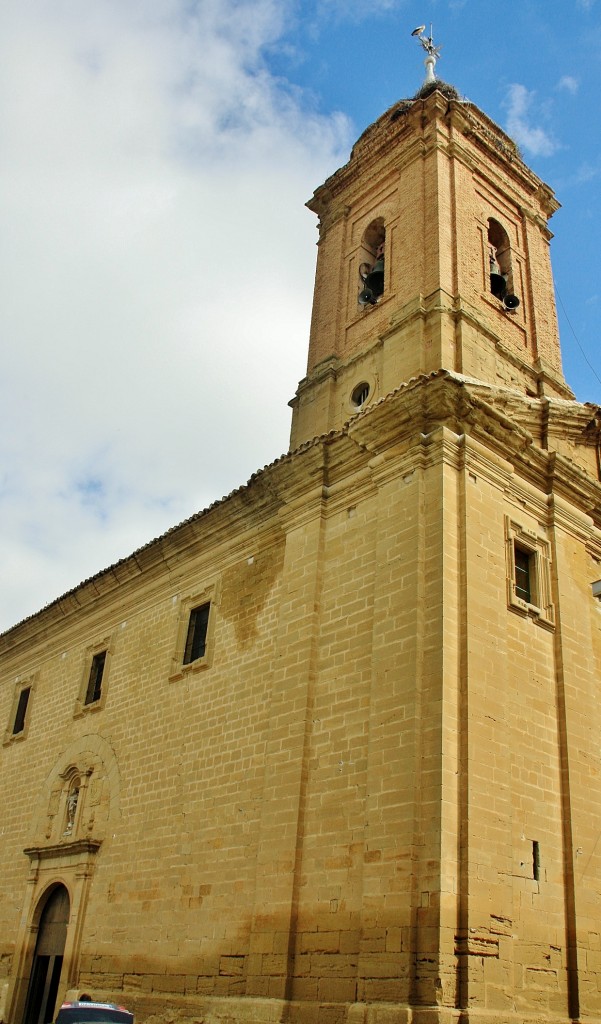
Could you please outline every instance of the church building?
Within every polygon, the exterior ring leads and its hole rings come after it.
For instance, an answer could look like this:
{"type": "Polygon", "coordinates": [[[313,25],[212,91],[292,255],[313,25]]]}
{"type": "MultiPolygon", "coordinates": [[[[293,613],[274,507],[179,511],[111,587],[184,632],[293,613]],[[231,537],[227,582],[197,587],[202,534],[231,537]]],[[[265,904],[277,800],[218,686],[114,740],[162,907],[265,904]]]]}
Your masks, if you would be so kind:
{"type": "Polygon", "coordinates": [[[475,105],[432,77],[413,99],[397,102],[360,136],[347,163],[318,188],[308,204],[319,220],[319,246],[307,371],[292,401],[291,450],[233,493],[77,587],[0,636],[0,1020],[8,1024],[50,1024],[62,1000],[85,995],[124,1004],[141,1024],[467,1024],[528,1024],[601,1020],[601,577],[601,408],[576,401],[563,376],[551,267],[549,219],[559,206],[551,190],[525,165],[513,141],[475,105]]]}

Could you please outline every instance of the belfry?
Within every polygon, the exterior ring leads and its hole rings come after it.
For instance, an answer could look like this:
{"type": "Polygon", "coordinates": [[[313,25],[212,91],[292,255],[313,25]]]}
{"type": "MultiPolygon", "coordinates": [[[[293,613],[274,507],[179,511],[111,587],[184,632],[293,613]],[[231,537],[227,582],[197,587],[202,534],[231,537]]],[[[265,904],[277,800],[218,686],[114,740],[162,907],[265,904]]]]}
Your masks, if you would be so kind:
{"type": "Polygon", "coordinates": [[[472,104],[461,100],[453,87],[437,81],[424,85],[416,101],[401,100],[365,131],[353,148],[350,161],[317,190],[308,205],[320,218],[320,238],[307,375],[293,403],[292,446],[342,425],[368,401],[372,403],[410,379],[442,368],[535,397],[574,398],[563,378],[549,252],[548,219],[559,206],[551,190],[524,165],[512,140],[472,104]],[[365,297],[364,274],[374,275],[378,274],[378,297],[365,297]]]}
{"type": "Polygon", "coordinates": [[[292,401],[291,450],[232,494],[90,579],[0,637],[0,708],[4,731],[0,754],[0,1022],[50,1024],[63,998],[117,1001],[135,1012],[138,1024],[212,1020],[229,1024],[447,1024],[531,1024],[601,1020],[601,702],[601,408],[576,401],[563,376],[550,258],[548,220],[559,206],[551,190],[525,165],[514,142],[478,108],[432,74],[437,50],[419,28],[429,75],[416,97],[398,102],[361,135],[347,163],[316,190],[308,206],[319,218],[319,245],[307,371],[292,401]]]}

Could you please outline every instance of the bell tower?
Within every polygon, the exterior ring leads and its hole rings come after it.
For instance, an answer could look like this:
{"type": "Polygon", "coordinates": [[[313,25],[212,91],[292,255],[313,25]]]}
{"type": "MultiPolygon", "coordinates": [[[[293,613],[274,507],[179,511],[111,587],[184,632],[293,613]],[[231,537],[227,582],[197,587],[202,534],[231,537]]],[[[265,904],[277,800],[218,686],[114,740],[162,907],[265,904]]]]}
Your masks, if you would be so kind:
{"type": "MultiPolygon", "coordinates": [[[[319,216],[319,246],[307,372],[292,403],[291,459],[323,456],[322,473],[304,471],[303,479],[323,525],[323,593],[310,604],[319,622],[314,672],[327,683],[315,705],[336,741],[358,723],[369,736],[364,814],[354,820],[349,852],[362,828],[363,858],[355,892],[341,886],[345,912],[362,927],[354,951],[357,977],[347,1021],[378,1022],[372,1003],[397,1003],[386,1019],[417,1024],[532,1024],[601,1020],[601,964],[598,913],[601,897],[601,790],[588,771],[589,761],[598,773],[598,683],[601,663],[601,408],[577,402],[563,377],[550,259],[548,221],[558,207],[552,191],[524,164],[514,142],[479,109],[432,76],[413,99],[397,102],[358,138],[348,163],[318,188],[307,206],[319,216]],[[336,717],[336,692],[345,711],[364,670],[371,690],[351,720],[336,717]]],[[[323,820],[324,862],[352,872],[352,857],[335,859],[330,820],[323,820]]],[[[297,920],[320,936],[333,927],[329,906],[297,920]]],[[[298,940],[298,949],[325,950],[323,937],[298,940]]],[[[339,804],[315,798],[314,806],[336,814],[339,804]]],[[[300,554],[296,566],[299,587],[307,574],[300,554]]],[[[292,993],[306,992],[304,974],[292,993]]]]}
{"type": "Polygon", "coordinates": [[[523,162],[515,143],[474,104],[461,100],[453,86],[431,79],[413,99],[398,102],[365,131],[353,148],[349,162],[317,189],[307,206],[319,216],[319,243],[307,372],[292,401],[291,449],[312,438],[341,427],[349,418],[415,377],[442,369],[534,397],[574,398],[563,377],[549,251],[548,220],[559,206],[551,190],[523,162]]]}

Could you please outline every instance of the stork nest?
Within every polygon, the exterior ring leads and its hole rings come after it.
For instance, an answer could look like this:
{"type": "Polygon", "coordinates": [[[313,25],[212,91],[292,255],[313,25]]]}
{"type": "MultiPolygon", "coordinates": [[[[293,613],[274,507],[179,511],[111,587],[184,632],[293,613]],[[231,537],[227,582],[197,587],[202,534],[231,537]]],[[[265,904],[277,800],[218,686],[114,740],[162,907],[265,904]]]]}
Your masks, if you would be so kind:
{"type": "Polygon", "coordinates": [[[439,91],[448,99],[460,100],[461,98],[456,88],[452,85],[440,80],[436,80],[433,82],[426,82],[417,92],[412,99],[416,100],[425,99],[435,91],[439,91]]]}

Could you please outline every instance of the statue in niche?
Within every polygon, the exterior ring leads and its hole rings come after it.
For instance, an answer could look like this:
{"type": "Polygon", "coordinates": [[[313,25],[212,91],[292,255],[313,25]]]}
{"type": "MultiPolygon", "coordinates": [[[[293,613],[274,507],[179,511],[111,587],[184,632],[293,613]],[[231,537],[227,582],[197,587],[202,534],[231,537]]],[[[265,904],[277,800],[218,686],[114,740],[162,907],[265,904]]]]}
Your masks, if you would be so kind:
{"type": "Polygon", "coordinates": [[[74,784],[69,793],[67,800],[67,816],[66,827],[64,833],[65,836],[72,835],[79,796],[79,783],[74,784]]]}

